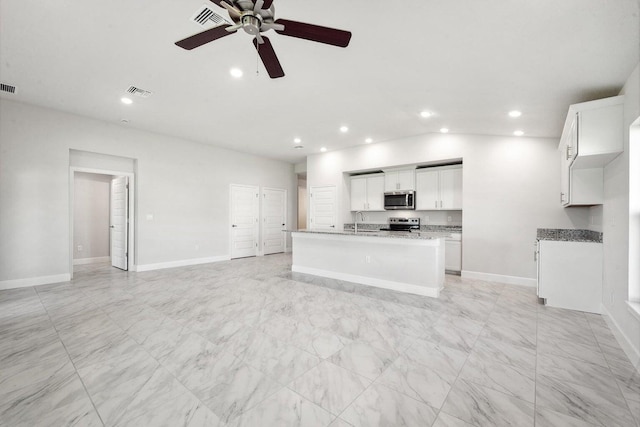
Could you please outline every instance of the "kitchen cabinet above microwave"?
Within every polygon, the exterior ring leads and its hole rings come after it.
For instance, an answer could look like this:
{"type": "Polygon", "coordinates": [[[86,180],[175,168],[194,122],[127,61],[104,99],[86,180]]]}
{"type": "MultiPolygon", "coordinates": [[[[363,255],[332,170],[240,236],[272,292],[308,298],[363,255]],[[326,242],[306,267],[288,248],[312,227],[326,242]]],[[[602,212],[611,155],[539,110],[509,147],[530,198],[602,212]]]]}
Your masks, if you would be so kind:
{"type": "Polygon", "coordinates": [[[559,148],[564,154],[565,160],[575,168],[587,169],[604,166],[620,154],[623,150],[623,109],[624,95],[571,105],[564,126],[559,148]]]}
{"type": "Polygon", "coordinates": [[[385,184],[385,192],[415,190],[415,169],[398,169],[394,170],[384,170],[385,184]]]}

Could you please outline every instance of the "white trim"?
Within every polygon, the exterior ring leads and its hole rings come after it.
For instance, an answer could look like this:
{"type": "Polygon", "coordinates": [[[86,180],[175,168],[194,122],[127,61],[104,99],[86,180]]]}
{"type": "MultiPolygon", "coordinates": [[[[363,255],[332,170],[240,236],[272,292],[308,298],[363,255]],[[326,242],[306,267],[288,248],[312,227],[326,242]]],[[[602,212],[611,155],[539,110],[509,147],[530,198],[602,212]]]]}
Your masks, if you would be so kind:
{"type": "Polygon", "coordinates": [[[627,307],[629,312],[639,321],[640,321],[640,303],[638,302],[630,301],[626,301],[627,307]]]}
{"type": "Polygon", "coordinates": [[[321,269],[292,265],[292,271],[307,274],[324,277],[356,283],[397,291],[431,297],[438,298],[441,288],[433,287],[427,287],[404,283],[351,274],[343,273],[321,269]]]}
{"type": "Polygon", "coordinates": [[[632,364],[640,371],[640,350],[634,347],[630,340],[626,336],[603,304],[602,307],[602,315],[609,328],[632,364]]]}
{"type": "Polygon", "coordinates": [[[139,272],[178,267],[189,266],[223,261],[227,261],[231,259],[229,255],[223,255],[217,256],[203,258],[189,259],[174,261],[153,264],[149,264],[137,265],[135,271],[139,272]]]}
{"type": "Polygon", "coordinates": [[[84,265],[91,264],[102,263],[110,261],[110,256],[105,256],[101,257],[86,258],[74,259],[73,261],[73,265],[84,265]]]}
{"type": "Polygon", "coordinates": [[[55,283],[67,282],[71,280],[70,274],[68,273],[55,275],[34,277],[29,278],[0,281],[0,290],[5,290],[10,289],[27,287],[36,286],[55,283]]]}
{"type": "Polygon", "coordinates": [[[524,277],[503,275],[488,273],[469,271],[463,270],[461,273],[461,277],[465,278],[472,279],[495,282],[506,284],[522,286],[529,287],[536,287],[537,283],[536,279],[528,278],[524,277]]]}

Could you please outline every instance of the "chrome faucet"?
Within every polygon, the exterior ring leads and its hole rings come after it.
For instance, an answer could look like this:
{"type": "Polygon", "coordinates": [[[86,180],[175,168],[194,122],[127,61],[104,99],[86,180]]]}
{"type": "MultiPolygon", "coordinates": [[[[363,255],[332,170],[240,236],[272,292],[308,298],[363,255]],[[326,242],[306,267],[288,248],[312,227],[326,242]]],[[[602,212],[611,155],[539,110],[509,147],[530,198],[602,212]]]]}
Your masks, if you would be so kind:
{"type": "Polygon", "coordinates": [[[359,232],[358,231],[358,214],[362,215],[361,216],[361,221],[363,222],[365,221],[365,217],[363,212],[361,211],[356,211],[355,214],[355,233],[359,232]]]}

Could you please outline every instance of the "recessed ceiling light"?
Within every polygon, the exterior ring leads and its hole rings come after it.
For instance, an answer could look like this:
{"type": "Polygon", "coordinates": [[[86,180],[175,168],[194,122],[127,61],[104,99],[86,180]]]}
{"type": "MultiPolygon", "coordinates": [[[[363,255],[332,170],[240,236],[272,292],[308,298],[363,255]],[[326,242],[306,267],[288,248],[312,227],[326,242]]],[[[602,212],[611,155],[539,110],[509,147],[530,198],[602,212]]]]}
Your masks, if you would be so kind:
{"type": "Polygon", "coordinates": [[[517,110],[513,110],[508,113],[508,115],[511,117],[516,118],[521,116],[522,114],[523,113],[517,110]]]}
{"type": "Polygon", "coordinates": [[[322,152],[326,152],[327,150],[327,148],[325,147],[321,147],[320,151],[322,152]]]}
{"type": "Polygon", "coordinates": [[[301,139],[299,138],[294,138],[294,142],[295,144],[299,144],[301,143],[301,139]]]}
{"type": "Polygon", "coordinates": [[[517,130],[512,133],[516,136],[523,136],[524,134],[525,133],[521,130],[517,130]]]}
{"type": "Polygon", "coordinates": [[[346,126],[341,126],[340,129],[341,132],[344,133],[348,132],[349,128],[346,126]]]}
{"type": "Polygon", "coordinates": [[[373,139],[371,138],[366,138],[365,140],[365,144],[366,143],[368,144],[373,142],[373,139]]]}
{"type": "Polygon", "coordinates": [[[430,117],[432,114],[431,112],[427,111],[421,111],[420,114],[421,117],[426,118],[430,117]]]}
{"type": "Polygon", "coordinates": [[[133,102],[130,98],[124,97],[122,99],[121,97],[121,102],[127,105],[132,104],[133,102]]]}
{"type": "Polygon", "coordinates": [[[449,131],[449,129],[447,128],[441,128],[440,131],[442,133],[448,133],[449,131]]]}
{"type": "Polygon", "coordinates": [[[241,69],[237,68],[233,68],[229,70],[232,77],[239,78],[243,76],[243,72],[241,69]]]}

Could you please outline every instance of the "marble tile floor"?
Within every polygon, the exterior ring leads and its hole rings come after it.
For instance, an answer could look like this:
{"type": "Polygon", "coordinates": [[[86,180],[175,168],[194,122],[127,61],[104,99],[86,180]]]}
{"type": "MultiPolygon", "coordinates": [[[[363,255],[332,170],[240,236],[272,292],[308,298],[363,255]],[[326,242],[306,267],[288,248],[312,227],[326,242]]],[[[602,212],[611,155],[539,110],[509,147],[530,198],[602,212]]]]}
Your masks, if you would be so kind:
{"type": "Polygon", "coordinates": [[[439,300],[289,272],[291,255],[283,254],[132,274],[102,265],[77,266],[72,282],[0,291],[0,426],[414,426],[640,426],[640,378],[600,316],[539,306],[533,289],[450,276],[439,300]]]}

